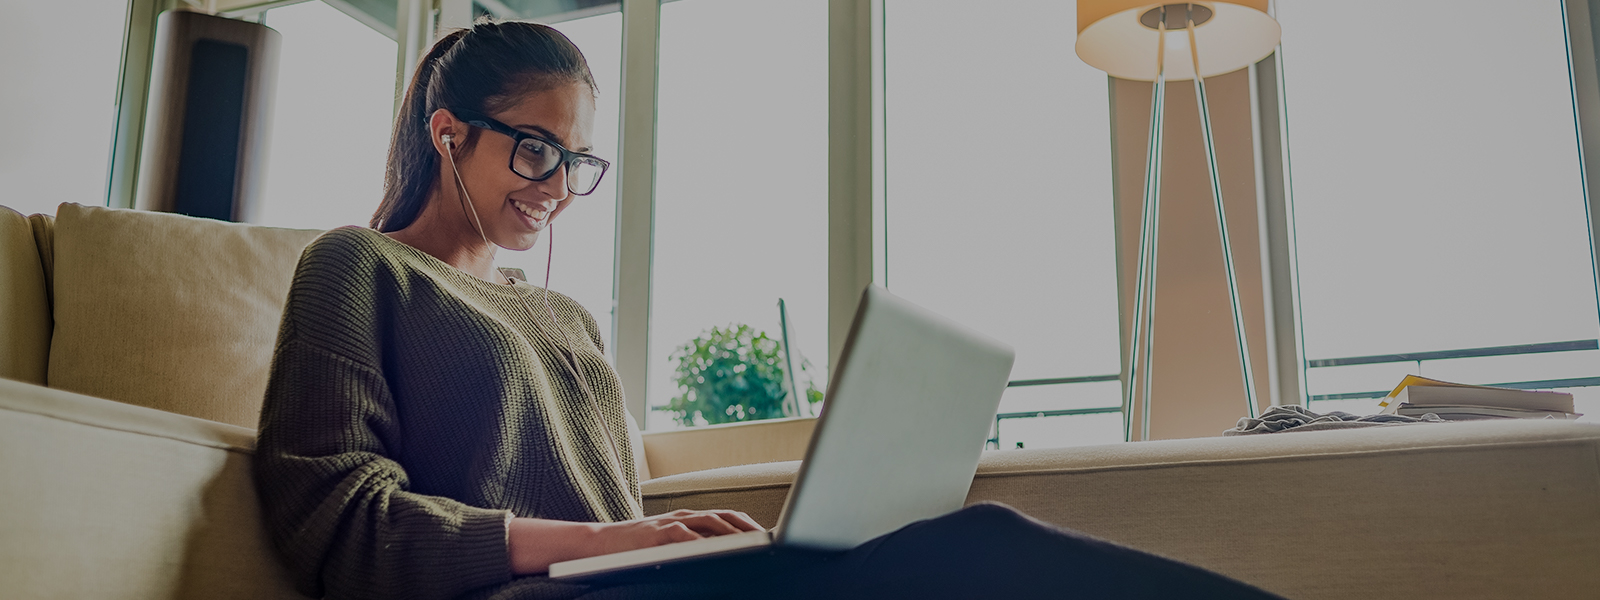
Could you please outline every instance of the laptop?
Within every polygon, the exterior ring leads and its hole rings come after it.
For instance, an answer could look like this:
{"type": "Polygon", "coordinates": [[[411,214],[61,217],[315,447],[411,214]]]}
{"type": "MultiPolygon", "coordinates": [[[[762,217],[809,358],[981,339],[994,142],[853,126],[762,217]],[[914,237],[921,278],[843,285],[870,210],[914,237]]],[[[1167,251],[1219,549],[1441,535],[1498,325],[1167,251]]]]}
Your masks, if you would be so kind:
{"type": "Polygon", "coordinates": [[[942,516],[963,506],[1014,361],[1012,348],[898,297],[879,286],[869,284],[861,298],[803,462],[774,530],[725,535],[551,564],[549,577],[559,580],[601,579],[669,565],[788,548],[810,551],[845,551],[916,521],[942,516]]]}

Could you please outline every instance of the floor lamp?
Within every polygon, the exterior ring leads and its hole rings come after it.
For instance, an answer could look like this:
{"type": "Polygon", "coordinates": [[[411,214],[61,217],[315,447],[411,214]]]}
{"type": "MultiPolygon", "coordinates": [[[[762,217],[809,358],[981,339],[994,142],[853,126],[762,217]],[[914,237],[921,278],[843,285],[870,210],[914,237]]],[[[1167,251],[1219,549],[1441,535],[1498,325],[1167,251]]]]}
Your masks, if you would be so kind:
{"type": "Polygon", "coordinates": [[[1136,387],[1141,391],[1141,440],[1149,440],[1151,372],[1155,309],[1165,85],[1168,80],[1193,80],[1228,285],[1248,415],[1256,417],[1256,394],[1228,231],[1203,78],[1242,69],[1272,53],[1282,35],[1278,24],[1268,13],[1268,0],[1233,0],[1225,2],[1154,4],[1123,0],[1078,0],[1077,7],[1078,36],[1075,51],[1088,64],[1118,78],[1154,82],[1141,217],[1133,318],[1127,360],[1128,367],[1122,402],[1125,441],[1133,439],[1133,411],[1136,387]]]}

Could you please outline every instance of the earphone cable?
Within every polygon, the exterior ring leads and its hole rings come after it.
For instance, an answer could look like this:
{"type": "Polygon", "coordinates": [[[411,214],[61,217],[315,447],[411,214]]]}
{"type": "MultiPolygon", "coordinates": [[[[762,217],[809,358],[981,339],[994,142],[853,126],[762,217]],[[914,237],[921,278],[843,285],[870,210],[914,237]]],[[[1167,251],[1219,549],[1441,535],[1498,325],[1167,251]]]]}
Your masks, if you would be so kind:
{"type": "MultiPolygon", "coordinates": [[[[582,393],[586,396],[594,410],[595,417],[611,451],[611,462],[620,483],[627,487],[627,480],[620,453],[620,448],[605,421],[603,410],[597,397],[589,386],[576,357],[576,344],[567,334],[566,328],[562,327],[556,317],[549,299],[549,286],[553,256],[553,223],[546,223],[545,233],[548,238],[546,270],[542,299],[552,324],[560,333],[560,337],[566,348],[557,348],[564,351],[562,365],[571,371],[582,393]]],[[[471,201],[453,157],[453,140],[446,136],[442,136],[456,184],[461,194],[462,203],[470,212],[478,233],[486,245],[490,244],[483,230],[480,219],[471,201]]],[[[638,516],[643,516],[642,506],[637,505],[629,489],[628,500],[638,516]]],[[[547,335],[552,335],[535,319],[530,319],[534,326],[547,335]]],[[[510,284],[515,284],[510,278],[502,274],[510,284]]]]}
{"type": "MultiPolygon", "coordinates": [[[[605,436],[612,451],[612,457],[621,482],[627,484],[620,454],[620,448],[605,421],[603,410],[597,397],[589,386],[576,357],[576,342],[569,338],[567,329],[558,322],[549,299],[549,288],[551,269],[553,262],[553,223],[547,223],[545,231],[547,238],[547,259],[544,286],[541,296],[551,322],[561,334],[562,339],[567,345],[567,357],[570,361],[570,367],[581,390],[589,399],[594,410],[599,427],[605,436]]],[[[643,516],[642,506],[635,506],[639,516],[643,516]]],[[[631,503],[633,498],[630,492],[629,497],[631,503]]]]}
{"type": "Polygon", "coordinates": [[[451,165],[462,203],[470,212],[477,232],[486,245],[490,244],[482,227],[481,222],[473,206],[453,157],[453,137],[446,135],[440,137],[447,149],[446,154],[451,165]]]}

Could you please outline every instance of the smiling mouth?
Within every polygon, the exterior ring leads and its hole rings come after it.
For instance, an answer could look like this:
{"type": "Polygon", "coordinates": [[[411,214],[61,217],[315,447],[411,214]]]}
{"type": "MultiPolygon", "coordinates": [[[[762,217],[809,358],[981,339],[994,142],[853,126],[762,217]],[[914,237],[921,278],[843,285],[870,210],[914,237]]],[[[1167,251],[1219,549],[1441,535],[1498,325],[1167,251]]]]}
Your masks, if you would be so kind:
{"type": "Polygon", "coordinates": [[[517,210],[533,219],[535,222],[543,222],[548,213],[542,209],[531,207],[520,202],[513,200],[511,203],[517,210]]]}

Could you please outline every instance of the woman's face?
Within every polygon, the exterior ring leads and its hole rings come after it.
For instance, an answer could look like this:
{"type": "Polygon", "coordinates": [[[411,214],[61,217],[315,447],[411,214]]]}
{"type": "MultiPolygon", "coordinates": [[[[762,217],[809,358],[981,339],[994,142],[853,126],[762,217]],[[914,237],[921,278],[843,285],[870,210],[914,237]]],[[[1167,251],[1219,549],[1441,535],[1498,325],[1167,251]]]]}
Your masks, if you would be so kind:
{"type": "MultiPolygon", "coordinates": [[[[476,141],[467,151],[456,150],[455,162],[482,227],[483,234],[491,243],[511,250],[526,250],[534,245],[540,234],[574,198],[568,191],[566,168],[559,168],[544,181],[530,181],[513,172],[509,165],[514,146],[513,139],[506,135],[457,121],[455,139],[463,140],[468,129],[475,129],[476,141]]],[[[517,130],[541,137],[575,152],[592,152],[591,136],[593,127],[594,99],[588,84],[574,83],[527,95],[510,108],[486,115],[517,130]]],[[[454,178],[447,172],[445,184],[454,186],[454,178]]]]}

